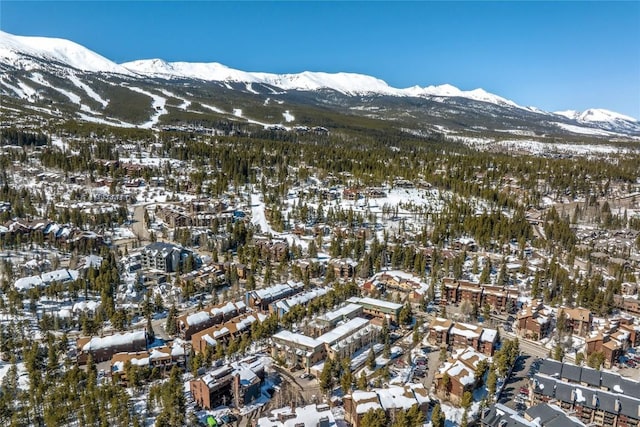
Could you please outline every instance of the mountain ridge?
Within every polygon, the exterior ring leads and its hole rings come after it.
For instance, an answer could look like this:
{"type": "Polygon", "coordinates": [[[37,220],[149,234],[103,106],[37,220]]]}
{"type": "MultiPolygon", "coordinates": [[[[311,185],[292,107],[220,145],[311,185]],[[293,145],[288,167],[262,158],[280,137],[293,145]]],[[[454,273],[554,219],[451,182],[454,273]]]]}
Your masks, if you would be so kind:
{"type": "MultiPolygon", "coordinates": [[[[304,71],[293,74],[278,74],[237,70],[219,63],[168,62],[161,59],[138,60],[118,64],[72,41],[57,38],[18,36],[0,31],[0,69],[7,71],[0,79],[0,92],[33,103],[47,97],[53,101],[75,104],[77,117],[86,120],[108,114],[118,109],[110,104],[109,96],[121,95],[129,83],[147,85],[145,90],[135,90],[139,99],[149,96],[151,112],[159,105],[154,96],[160,96],[166,88],[174,89],[184,82],[193,85],[217,84],[220,88],[263,98],[265,110],[271,96],[290,95],[297,93],[310,93],[312,97],[288,97],[299,102],[311,102],[316,105],[331,106],[349,114],[361,114],[383,120],[397,120],[408,117],[423,128],[434,130],[442,129],[443,120],[470,131],[487,126],[502,133],[501,126],[510,125],[513,134],[544,134],[564,133],[602,137],[630,136],[640,138],[640,122],[629,116],[603,109],[589,109],[582,112],[571,111],[549,112],[533,107],[525,107],[480,88],[466,91],[449,84],[395,88],[378,78],[362,74],[342,72],[334,73],[304,71]],[[100,94],[100,83],[116,86],[118,94],[100,94]],[[385,116],[385,111],[392,111],[395,116],[385,116]],[[392,99],[407,99],[400,103],[392,99]],[[69,83],[64,86],[60,79],[69,83]]],[[[265,123],[236,114],[236,110],[242,111],[242,105],[228,105],[226,109],[189,97],[189,92],[182,92],[182,105],[201,104],[207,111],[244,119],[256,124],[265,123]]],[[[113,117],[106,117],[105,122],[114,122],[113,117]]]]}

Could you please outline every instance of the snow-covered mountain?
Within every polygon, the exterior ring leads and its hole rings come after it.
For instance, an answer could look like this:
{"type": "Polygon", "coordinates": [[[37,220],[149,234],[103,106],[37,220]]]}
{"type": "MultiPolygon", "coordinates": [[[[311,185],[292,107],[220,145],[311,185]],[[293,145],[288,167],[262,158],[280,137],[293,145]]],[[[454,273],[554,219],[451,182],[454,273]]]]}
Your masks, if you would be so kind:
{"type": "MultiPolygon", "coordinates": [[[[296,102],[336,109],[345,114],[358,114],[381,120],[410,121],[410,125],[444,132],[452,126],[457,130],[509,132],[515,135],[588,135],[603,138],[625,136],[640,137],[640,123],[633,118],[605,110],[593,109],[582,112],[569,111],[550,113],[534,107],[523,107],[512,101],[479,88],[466,91],[448,84],[423,87],[394,88],[381,79],[363,74],[347,73],[304,72],[293,74],[277,74],[237,70],[218,63],[167,62],[160,59],[142,60],[118,64],[72,41],[54,38],[18,36],[0,32],[0,95],[12,97],[31,104],[59,105],[64,102],[82,120],[98,120],[108,123],[123,123],[123,117],[115,118],[125,104],[129,111],[135,103],[122,103],[122,96],[137,98],[152,126],[158,125],[161,116],[170,115],[173,110],[158,109],[171,98],[181,100],[180,109],[186,113],[189,105],[201,106],[193,114],[215,113],[225,116],[242,117],[232,112],[242,110],[243,105],[233,103],[225,108],[216,105],[216,99],[207,98],[214,91],[226,91],[225,97],[266,107],[273,96],[287,99],[276,100],[284,111],[291,111],[296,102]],[[191,88],[208,87],[199,96],[185,90],[187,86],[191,88]],[[148,97],[148,106],[144,108],[144,97],[148,97]]],[[[261,117],[253,117],[248,123],[260,123],[261,117]]],[[[133,119],[131,126],[141,122],[133,119]]],[[[265,118],[274,116],[265,112],[265,118]]]]}
{"type": "Polygon", "coordinates": [[[597,125],[599,128],[612,131],[618,131],[622,129],[627,129],[632,131],[638,127],[638,121],[631,117],[604,109],[589,109],[582,112],[571,110],[554,112],[559,115],[586,125],[597,125]]]}
{"type": "Polygon", "coordinates": [[[365,95],[372,94],[398,96],[460,97],[478,101],[511,106],[522,108],[512,101],[487,92],[480,88],[469,91],[463,91],[454,86],[448,84],[424,87],[417,86],[401,89],[392,87],[382,80],[371,76],[354,73],[337,73],[311,72],[307,71],[295,74],[276,74],[257,72],[247,72],[230,68],[222,64],[212,63],[167,62],[159,59],[133,61],[121,64],[125,68],[135,73],[149,77],[171,79],[198,79],[208,81],[219,81],[264,84],[276,87],[283,90],[298,90],[311,91],[323,89],[330,89],[348,95],[365,95]]]}
{"type": "Polygon", "coordinates": [[[16,36],[0,31],[0,62],[22,70],[36,70],[41,68],[43,63],[49,62],[55,65],[71,67],[81,71],[113,73],[129,75],[133,74],[125,68],[74,42],[65,39],[41,37],[16,36]]]}

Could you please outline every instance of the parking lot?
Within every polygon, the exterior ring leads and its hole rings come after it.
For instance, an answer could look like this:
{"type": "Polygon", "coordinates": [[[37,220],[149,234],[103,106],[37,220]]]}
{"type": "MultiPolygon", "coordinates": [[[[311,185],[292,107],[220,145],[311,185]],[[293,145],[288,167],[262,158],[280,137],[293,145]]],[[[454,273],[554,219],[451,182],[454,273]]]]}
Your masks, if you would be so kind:
{"type": "Polygon", "coordinates": [[[526,403],[528,396],[528,391],[529,381],[533,374],[538,371],[539,367],[538,358],[525,354],[521,354],[517,361],[512,374],[506,384],[500,397],[500,402],[513,409],[520,411],[524,411],[527,407],[526,403]]]}

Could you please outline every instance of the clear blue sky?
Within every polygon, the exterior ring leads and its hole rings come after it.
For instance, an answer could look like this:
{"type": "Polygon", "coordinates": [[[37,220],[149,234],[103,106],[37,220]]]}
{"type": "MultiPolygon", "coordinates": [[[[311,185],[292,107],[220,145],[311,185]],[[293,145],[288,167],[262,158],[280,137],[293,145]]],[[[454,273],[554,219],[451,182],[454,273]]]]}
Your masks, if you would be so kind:
{"type": "Polygon", "coordinates": [[[355,72],[373,75],[396,87],[450,83],[466,90],[480,87],[524,105],[532,105],[551,111],[567,109],[605,108],[640,118],[640,2],[345,2],[88,2],[41,2],[0,0],[0,28],[8,33],[69,38],[117,62],[158,57],[170,61],[218,62],[241,70],[286,73],[305,71],[355,72]]]}

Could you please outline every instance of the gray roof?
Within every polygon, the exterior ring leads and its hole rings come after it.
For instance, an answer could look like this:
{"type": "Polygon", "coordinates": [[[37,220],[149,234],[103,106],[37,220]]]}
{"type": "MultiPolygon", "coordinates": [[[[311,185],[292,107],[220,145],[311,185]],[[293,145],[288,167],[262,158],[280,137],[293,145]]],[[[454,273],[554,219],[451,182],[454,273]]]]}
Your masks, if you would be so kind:
{"type": "Polygon", "coordinates": [[[615,385],[619,385],[620,381],[620,377],[619,375],[604,371],[602,371],[601,374],[601,385],[609,389],[613,389],[615,385]]]}
{"type": "Polygon", "coordinates": [[[637,399],[632,398],[622,395],[624,396],[619,396],[621,410],[620,412],[628,417],[634,418],[636,419],[640,418],[640,405],[637,399]]]}
{"type": "Polygon", "coordinates": [[[558,406],[542,403],[527,409],[525,412],[527,416],[534,420],[538,419],[539,423],[534,425],[545,427],[584,427],[584,424],[575,418],[571,418],[558,406]]]}
{"type": "Polygon", "coordinates": [[[551,376],[560,375],[562,368],[562,363],[555,360],[549,359],[543,359],[540,365],[539,372],[551,376]]]}
{"type": "Polygon", "coordinates": [[[585,383],[589,386],[598,388],[603,387],[610,391],[611,393],[624,395],[640,399],[640,382],[627,378],[621,376],[615,373],[604,371],[600,371],[587,367],[582,367],[567,363],[562,363],[550,359],[546,359],[541,362],[539,373],[555,378],[561,378],[573,383],[585,383]]]}
{"type": "Polygon", "coordinates": [[[532,419],[539,418],[541,425],[548,421],[552,419],[558,415],[558,412],[550,406],[546,404],[538,404],[527,409],[525,412],[532,419]]]}
{"type": "Polygon", "coordinates": [[[535,374],[534,379],[536,384],[535,391],[536,391],[544,395],[549,397],[553,397],[555,393],[555,387],[556,381],[552,378],[535,374]]]}
{"type": "Polygon", "coordinates": [[[574,400],[572,393],[572,391],[574,388],[572,385],[558,380],[555,384],[555,398],[567,402],[573,402],[574,400]]]}
{"type": "Polygon", "coordinates": [[[499,403],[497,403],[488,408],[488,412],[482,417],[482,425],[488,427],[498,427],[501,421],[505,422],[501,427],[533,427],[534,425],[518,415],[514,410],[499,403]]]}
{"type": "Polygon", "coordinates": [[[597,370],[586,367],[582,367],[581,381],[591,386],[596,387],[600,387],[601,381],[601,372],[597,370]]]}
{"type": "Polygon", "coordinates": [[[622,392],[621,393],[625,396],[632,397],[640,399],[640,382],[639,382],[624,378],[623,377],[620,385],[622,392]]]}
{"type": "Polygon", "coordinates": [[[561,377],[566,379],[572,382],[580,382],[582,368],[579,366],[564,363],[562,366],[562,370],[561,377]]]}

